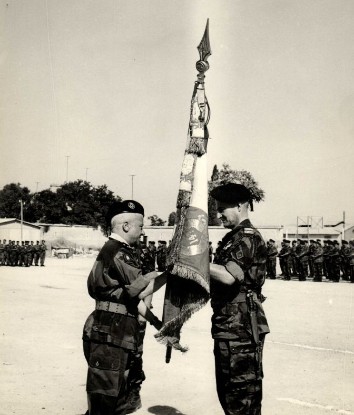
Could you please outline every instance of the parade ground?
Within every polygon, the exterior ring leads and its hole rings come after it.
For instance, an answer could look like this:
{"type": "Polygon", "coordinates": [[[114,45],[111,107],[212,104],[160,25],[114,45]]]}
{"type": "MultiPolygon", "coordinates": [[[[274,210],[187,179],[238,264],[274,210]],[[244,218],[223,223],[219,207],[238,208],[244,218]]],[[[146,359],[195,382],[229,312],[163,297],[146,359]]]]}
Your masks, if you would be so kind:
{"type": "MultiPolygon", "coordinates": [[[[86,412],[86,362],[82,353],[81,336],[83,324],[94,307],[94,302],[87,293],[86,279],[95,258],[73,258],[67,259],[47,258],[45,267],[0,267],[0,310],[1,340],[0,415],[80,415],[86,412]]],[[[266,339],[264,355],[264,384],[263,415],[354,415],[354,284],[347,283],[283,281],[279,279],[265,281],[263,292],[267,299],[264,305],[271,331],[266,339]]],[[[173,351],[170,364],[165,364],[165,348],[154,339],[155,328],[148,326],[144,349],[144,366],[146,377],[141,393],[143,406],[136,414],[141,415],[222,415],[215,389],[213,353],[213,342],[210,335],[211,308],[209,302],[202,310],[195,314],[183,328],[181,342],[190,348],[185,354],[173,351]]],[[[164,289],[154,295],[153,312],[161,318],[164,294],[164,289]]]]}

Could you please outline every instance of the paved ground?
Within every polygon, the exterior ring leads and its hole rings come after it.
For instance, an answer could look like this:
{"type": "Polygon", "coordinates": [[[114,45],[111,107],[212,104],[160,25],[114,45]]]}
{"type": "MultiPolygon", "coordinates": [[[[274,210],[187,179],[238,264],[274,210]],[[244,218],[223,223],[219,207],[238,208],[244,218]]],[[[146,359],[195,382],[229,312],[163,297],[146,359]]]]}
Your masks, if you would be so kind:
{"type": "MultiPolygon", "coordinates": [[[[0,267],[0,340],[1,364],[0,389],[0,415],[20,414],[27,415],[77,415],[86,411],[85,381],[86,366],[81,347],[81,332],[84,321],[95,305],[86,292],[86,278],[94,258],[76,258],[65,260],[48,258],[46,267],[16,268],[0,267]]],[[[326,282],[321,283],[274,280],[267,280],[263,290],[268,299],[264,304],[272,331],[266,341],[264,361],[265,374],[263,415],[354,415],[354,285],[344,282],[338,284],[326,282]]],[[[153,339],[154,329],[149,326],[145,343],[144,362],[147,377],[142,390],[143,406],[137,415],[222,415],[214,387],[212,343],[210,336],[210,308],[209,303],[187,323],[182,334],[182,344],[187,344],[190,349],[185,355],[173,352],[170,364],[164,363],[165,349],[153,339]]],[[[155,295],[153,302],[155,314],[161,316],[163,295],[162,291],[155,295]]]]}

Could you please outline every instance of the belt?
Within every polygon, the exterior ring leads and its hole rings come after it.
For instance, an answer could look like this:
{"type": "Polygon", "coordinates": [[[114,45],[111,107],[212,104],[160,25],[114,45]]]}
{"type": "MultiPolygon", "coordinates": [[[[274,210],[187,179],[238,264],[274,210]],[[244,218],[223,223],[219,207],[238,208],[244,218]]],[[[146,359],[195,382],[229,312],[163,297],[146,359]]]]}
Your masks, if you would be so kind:
{"type": "Polygon", "coordinates": [[[135,316],[134,314],[129,313],[125,305],[123,304],[106,301],[96,301],[96,310],[101,310],[124,315],[135,316]]]}

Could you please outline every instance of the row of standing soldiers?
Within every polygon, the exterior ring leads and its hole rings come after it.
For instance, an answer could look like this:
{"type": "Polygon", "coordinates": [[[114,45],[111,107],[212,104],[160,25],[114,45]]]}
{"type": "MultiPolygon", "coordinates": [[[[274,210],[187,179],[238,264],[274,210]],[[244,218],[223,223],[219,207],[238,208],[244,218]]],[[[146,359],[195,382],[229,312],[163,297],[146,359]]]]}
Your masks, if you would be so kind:
{"type": "Polygon", "coordinates": [[[152,269],[156,269],[156,265],[158,271],[161,272],[165,271],[166,267],[167,251],[168,250],[167,246],[167,242],[163,240],[158,240],[158,246],[156,247],[155,241],[149,241],[147,246],[143,244],[141,247],[143,251],[145,256],[148,260],[151,265],[152,269]]]}
{"type": "Polygon", "coordinates": [[[278,256],[281,273],[285,280],[290,280],[292,276],[297,276],[300,281],[305,281],[309,277],[314,279],[312,281],[321,282],[323,276],[334,282],[339,282],[341,276],[343,280],[354,282],[354,240],[348,241],[342,239],[341,246],[337,240],[324,240],[323,245],[320,239],[307,241],[299,239],[291,241],[284,239],[281,244],[281,248],[279,253],[274,240],[270,239],[267,243],[267,276],[271,279],[276,279],[276,259],[278,256]]]}
{"type": "Polygon", "coordinates": [[[38,266],[39,265],[44,266],[46,251],[46,245],[43,239],[41,243],[37,240],[35,245],[33,241],[22,241],[22,242],[11,240],[7,243],[5,238],[0,245],[0,266],[24,266],[28,267],[32,265],[38,266]]]}

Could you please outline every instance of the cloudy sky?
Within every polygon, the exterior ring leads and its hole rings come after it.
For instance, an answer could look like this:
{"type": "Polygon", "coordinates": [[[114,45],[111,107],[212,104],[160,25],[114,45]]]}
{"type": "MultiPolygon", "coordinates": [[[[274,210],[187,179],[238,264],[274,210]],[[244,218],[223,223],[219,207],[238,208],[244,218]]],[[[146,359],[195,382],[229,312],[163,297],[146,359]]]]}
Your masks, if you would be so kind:
{"type": "Polygon", "coordinates": [[[131,179],[134,173],[134,197],[145,205],[148,215],[157,214],[165,220],[175,207],[189,116],[189,105],[196,75],[195,64],[199,57],[197,49],[209,17],[212,55],[209,59],[210,69],[206,74],[206,91],[211,108],[210,132],[211,138],[208,150],[209,170],[226,162],[233,168],[250,170],[266,193],[266,201],[254,208],[253,223],[265,225],[296,224],[297,217],[323,217],[326,224],[339,223],[345,210],[347,223],[354,223],[354,22],[354,0],[226,0],[222,1],[174,0],[1,0],[0,109],[0,187],[12,181],[28,186],[32,191],[48,188],[51,183],[62,183],[66,180],[87,179],[94,185],[105,184],[122,198],[131,198],[131,179]]]}

